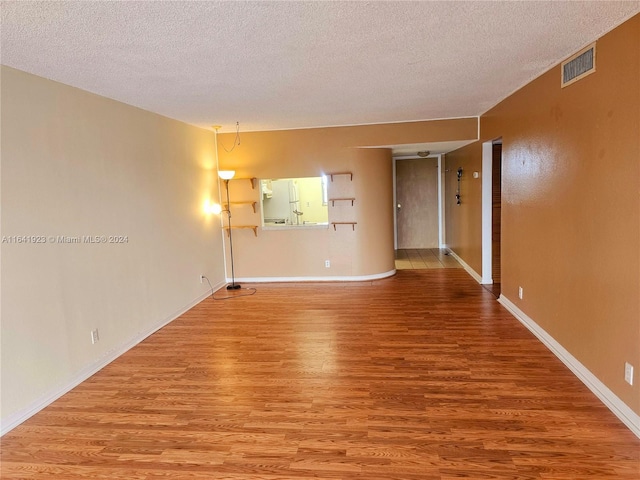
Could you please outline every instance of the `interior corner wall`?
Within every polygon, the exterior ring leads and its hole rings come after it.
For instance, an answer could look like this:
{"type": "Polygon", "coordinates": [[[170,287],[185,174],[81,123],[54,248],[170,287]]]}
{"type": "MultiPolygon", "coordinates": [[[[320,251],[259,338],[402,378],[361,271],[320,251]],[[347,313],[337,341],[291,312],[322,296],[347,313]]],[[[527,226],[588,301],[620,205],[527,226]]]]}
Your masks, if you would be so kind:
{"type": "Polygon", "coordinates": [[[199,281],[199,274],[206,274],[214,285],[224,283],[222,237],[219,219],[206,215],[203,206],[208,201],[218,201],[218,187],[215,169],[215,134],[71,87],[3,66],[1,72],[1,236],[1,413],[3,429],[20,421],[95,370],[116,352],[122,352],[206,296],[211,291],[199,281]],[[91,331],[99,330],[99,342],[92,344],[91,331]]]}
{"type": "MultiPolygon", "coordinates": [[[[633,387],[624,381],[625,361],[635,366],[636,373],[640,368],[640,207],[640,62],[640,14],[631,19],[598,40],[596,44],[596,72],[565,88],[560,87],[561,74],[559,65],[516,92],[481,117],[481,140],[474,145],[447,156],[448,169],[462,162],[478,165],[482,142],[503,137],[502,181],[502,295],[534,321],[634,412],[640,416],[640,380],[637,373],[633,387]],[[518,287],[523,287],[523,299],[518,298],[518,287]]],[[[447,206],[447,229],[457,232],[457,244],[480,251],[481,235],[465,231],[464,218],[456,215],[456,207],[447,206]]],[[[462,259],[475,264],[475,256],[462,250],[462,259]]],[[[451,197],[452,184],[449,180],[447,196],[451,197]]],[[[474,215],[481,216],[479,205],[474,215]]],[[[479,195],[473,201],[482,202],[479,195]]]]}

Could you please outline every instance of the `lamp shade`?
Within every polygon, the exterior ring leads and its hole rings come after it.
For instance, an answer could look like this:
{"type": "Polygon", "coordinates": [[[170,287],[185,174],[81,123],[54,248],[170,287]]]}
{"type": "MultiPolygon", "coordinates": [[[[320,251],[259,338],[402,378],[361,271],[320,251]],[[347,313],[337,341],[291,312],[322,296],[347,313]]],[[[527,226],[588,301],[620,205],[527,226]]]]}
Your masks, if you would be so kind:
{"type": "Polygon", "coordinates": [[[235,171],[233,170],[222,170],[218,171],[219,178],[223,179],[224,180],[229,180],[233,178],[235,174],[235,171]]]}

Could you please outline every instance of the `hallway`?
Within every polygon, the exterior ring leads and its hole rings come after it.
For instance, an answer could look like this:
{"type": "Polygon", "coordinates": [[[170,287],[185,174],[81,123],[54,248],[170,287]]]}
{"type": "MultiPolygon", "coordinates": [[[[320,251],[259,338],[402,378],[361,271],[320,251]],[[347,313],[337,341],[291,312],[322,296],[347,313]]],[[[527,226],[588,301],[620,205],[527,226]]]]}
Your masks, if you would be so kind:
{"type": "Polygon", "coordinates": [[[462,268],[460,264],[451,256],[447,254],[447,249],[431,248],[433,249],[402,249],[396,250],[395,265],[397,270],[420,269],[462,268]]]}

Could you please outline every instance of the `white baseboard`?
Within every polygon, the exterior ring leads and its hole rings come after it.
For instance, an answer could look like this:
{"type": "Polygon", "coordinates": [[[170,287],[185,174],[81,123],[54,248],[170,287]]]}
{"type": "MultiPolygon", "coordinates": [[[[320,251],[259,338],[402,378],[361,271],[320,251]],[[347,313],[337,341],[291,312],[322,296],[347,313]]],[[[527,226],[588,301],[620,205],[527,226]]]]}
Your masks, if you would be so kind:
{"type": "Polygon", "coordinates": [[[479,283],[482,284],[482,277],[465,262],[453,251],[449,248],[447,248],[451,256],[455,258],[469,274],[475,280],[479,283]]]}
{"type": "MultiPolygon", "coordinates": [[[[241,283],[267,283],[290,282],[352,282],[376,280],[389,277],[396,274],[396,269],[394,269],[384,273],[360,276],[317,276],[313,277],[309,276],[301,277],[252,277],[236,278],[236,282],[241,283]]],[[[226,280],[230,283],[230,278],[226,280]]]]}
{"type": "MultiPolygon", "coordinates": [[[[66,382],[54,388],[24,408],[0,420],[0,436],[4,435],[74,388],[139,343],[211,295],[209,290],[174,313],[147,329],[141,332],[122,344],[106,353],[97,360],[82,369],[66,382]]],[[[213,288],[214,292],[225,284],[221,283],[213,288]]]]}
{"type": "Polygon", "coordinates": [[[518,320],[528,329],[586,385],[620,420],[640,439],[640,415],[638,415],[571,354],[540,326],[503,295],[500,295],[498,301],[518,320]]]}

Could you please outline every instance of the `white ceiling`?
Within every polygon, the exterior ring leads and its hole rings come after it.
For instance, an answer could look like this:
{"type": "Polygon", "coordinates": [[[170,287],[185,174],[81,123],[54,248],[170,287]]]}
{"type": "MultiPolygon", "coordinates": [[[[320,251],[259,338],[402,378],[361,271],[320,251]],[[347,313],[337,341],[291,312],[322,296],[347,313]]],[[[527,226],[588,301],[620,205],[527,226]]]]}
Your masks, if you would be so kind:
{"type": "Polygon", "coordinates": [[[323,1],[298,2],[246,1],[125,1],[45,2],[1,1],[1,60],[4,64],[198,126],[223,125],[222,131],[233,131],[238,120],[243,131],[394,122],[472,116],[479,115],[547,69],[640,11],[640,1],[551,1],[547,2],[323,1]]]}

